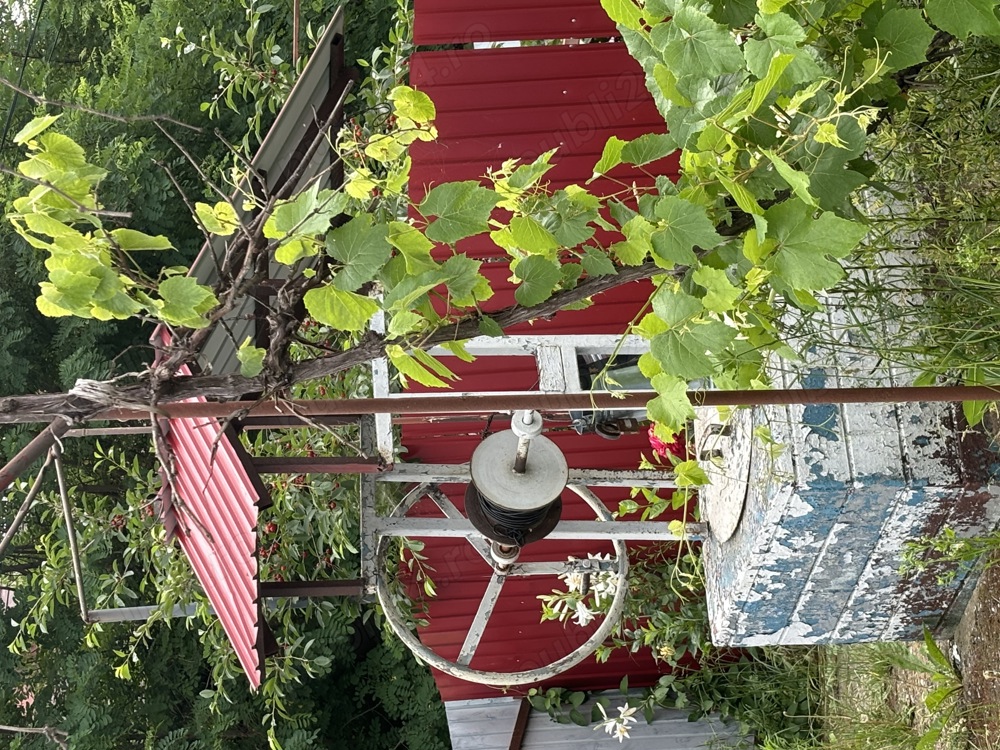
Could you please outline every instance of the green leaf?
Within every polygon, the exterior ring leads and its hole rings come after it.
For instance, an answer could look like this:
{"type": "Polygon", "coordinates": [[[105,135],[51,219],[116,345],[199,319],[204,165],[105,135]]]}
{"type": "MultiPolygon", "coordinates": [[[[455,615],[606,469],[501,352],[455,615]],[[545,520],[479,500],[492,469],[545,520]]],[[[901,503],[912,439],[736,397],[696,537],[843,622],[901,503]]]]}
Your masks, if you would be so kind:
{"type": "Polygon", "coordinates": [[[233,206],[227,202],[221,201],[212,206],[199,202],[195,204],[195,210],[197,217],[207,232],[220,236],[231,236],[239,226],[239,221],[233,206]]]}
{"type": "Polygon", "coordinates": [[[710,481],[706,473],[695,460],[689,460],[678,463],[674,468],[676,486],[680,488],[709,485],[710,481]]]}
{"type": "Polygon", "coordinates": [[[479,329],[482,335],[493,337],[501,337],[505,335],[501,326],[492,318],[486,315],[482,315],[479,320],[479,329]]]}
{"type": "Polygon", "coordinates": [[[818,206],[817,199],[810,194],[810,180],[808,175],[791,167],[787,162],[776,153],[765,149],[760,149],[762,153],[770,160],[778,173],[791,188],[796,197],[808,205],[814,207],[818,206]]]}
{"type": "Polygon", "coordinates": [[[665,286],[657,290],[652,297],[652,308],[657,317],[663,321],[670,327],[675,327],[692,319],[696,316],[701,314],[704,309],[702,302],[693,296],[681,291],[669,289],[665,286]]]}
{"type": "Polygon", "coordinates": [[[304,302],[307,310],[314,319],[337,330],[348,332],[358,332],[364,330],[378,309],[378,304],[370,298],[330,286],[326,286],[308,290],[304,296],[304,302]]]}
{"type": "Polygon", "coordinates": [[[705,308],[714,312],[723,313],[733,309],[743,290],[731,284],[725,271],[703,266],[695,270],[691,279],[707,291],[701,301],[705,308]]]}
{"type": "Polygon", "coordinates": [[[386,347],[386,355],[392,364],[402,376],[411,378],[421,384],[430,387],[447,387],[447,383],[445,382],[399,345],[391,345],[386,347]]]}
{"type": "Polygon", "coordinates": [[[680,92],[677,86],[677,79],[674,73],[666,66],[661,63],[656,63],[653,69],[653,78],[664,98],[671,103],[680,107],[692,107],[692,102],[680,92]]]}
{"type": "Polygon", "coordinates": [[[962,408],[963,414],[970,427],[976,427],[981,423],[992,402],[984,401],[962,401],[962,408]]]}
{"type": "Polygon", "coordinates": [[[462,361],[467,362],[471,362],[475,360],[475,357],[467,351],[464,341],[449,341],[441,343],[441,346],[449,350],[462,361]]]}
{"type": "Polygon", "coordinates": [[[795,54],[776,54],[771,60],[766,75],[754,85],[752,97],[745,111],[747,116],[757,112],[781,78],[785,70],[794,59],[795,54]]]}
{"type": "Polygon", "coordinates": [[[915,8],[897,8],[888,11],[881,17],[874,31],[874,37],[879,43],[878,48],[880,56],[888,52],[888,71],[898,71],[920,63],[926,60],[926,53],[935,32],[924,20],[922,11],[915,8]]]}
{"type": "Polygon", "coordinates": [[[436,269],[437,265],[430,253],[433,247],[433,243],[425,237],[423,233],[413,226],[407,223],[399,221],[392,221],[388,226],[387,241],[400,251],[404,258],[407,272],[414,275],[436,269]]]}
{"type": "Polygon", "coordinates": [[[712,20],[709,16],[689,5],[685,4],[679,7],[670,22],[653,27],[652,36],[654,46],[661,46],[663,60],[673,72],[690,71],[698,78],[709,78],[741,70],[744,66],[744,57],[733,36],[728,29],[712,20]]]}
{"type": "Polygon", "coordinates": [[[553,251],[558,248],[559,244],[553,235],[534,219],[527,216],[515,216],[510,220],[509,227],[512,238],[517,247],[528,253],[539,255],[552,255],[554,260],[553,251]]]}
{"type": "Polygon", "coordinates": [[[463,238],[484,232],[488,230],[487,222],[494,207],[499,200],[499,196],[493,191],[484,187],[474,181],[444,183],[432,189],[419,206],[420,213],[426,217],[437,217],[425,230],[426,236],[433,241],[452,244],[463,238]]]}
{"type": "Polygon", "coordinates": [[[117,245],[125,251],[162,250],[172,249],[173,245],[165,236],[161,235],[152,236],[139,231],[125,228],[111,230],[110,234],[117,245]]]}
{"type": "Polygon", "coordinates": [[[996,13],[997,4],[992,0],[927,0],[924,6],[926,13],[935,26],[963,40],[970,35],[990,36],[995,37],[1000,36],[1000,21],[996,13]]]}
{"type": "Polygon", "coordinates": [[[600,159],[594,167],[591,181],[600,175],[606,174],[621,163],[621,156],[622,150],[627,142],[615,136],[611,136],[606,142],[600,159]]]}
{"type": "Polygon", "coordinates": [[[330,231],[326,238],[327,253],[342,264],[332,281],[333,286],[344,291],[355,291],[364,284],[372,280],[391,256],[391,247],[387,240],[388,226],[384,224],[372,225],[373,220],[371,214],[358,214],[345,224],[330,231]]]}
{"type": "Polygon", "coordinates": [[[429,96],[408,86],[402,85],[392,89],[388,96],[389,100],[393,102],[397,116],[406,118],[416,123],[421,124],[429,122],[437,116],[435,106],[429,96]]]}
{"type": "Polygon", "coordinates": [[[620,156],[622,161],[637,166],[641,166],[662,158],[676,151],[676,143],[672,137],[665,134],[647,133],[625,144],[621,149],[620,156]]]}
{"type": "Polygon", "coordinates": [[[687,395],[687,383],[683,378],[666,374],[658,374],[651,379],[651,383],[658,395],[647,404],[647,410],[650,420],[662,425],[672,432],[676,433],[681,431],[689,420],[695,417],[694,409],[687,395]]]}
{"type": "Polygon", "coordinates": [[[364,149],[364,154],[383,164],[398,160],[406,151],[406,146],[402,139],[395,133],[388,134],[373,134],[364,149]]]}
{"type": "Polygon", "coordinates": [[[320,245],[317,241],[311,238],[293,238],[282,241],[276,249],[274,253],[274,257],[277,262],[287,265],[292,265],[304,258],[314,256],[318,254],[320,245]]]}
{"type": "Polygon", "coordinates": [[[736,336],[736,330],[719,321],[706,318],[698,318],[681,327],[672,328],[653,338],[650,351],[660,364],[666,374],[670,374],[689,380],[710,376],[715,372],[715,358],[723,352],[736,336]]]}
{"type": "Polygon", "coordinates": [[[939,670],[945,674],[953,674],[954,671],[950,661],[936,643],[930,630],[925,627],[923,633],[924,644],[928,657],[931,661],[939,670]]]}
{"type": "Polygon", "coordinates": [[[763,210],[757,202],[753,194],[746,187],[723,175],[718,174],[717,177],[725,189],[733,198],[740,209],[749,215],[760,216],[764,214],[763,210]]]}
{"type": "Polygon", "coordinates": [[[549,298],[562,277],[559,265],[541,256],[529,256],[518,263],[514,271],[520,283],[515,292],[515,299],[519,304],[529,307],[537,305],[549,298]]]}
{"type": "Polygon", "coordinates": [[[581,259],[581,265],[588,276],[594,277],[608,275],[616,275],[617,271],[613,263],[605,252],[592,247],[587,247],[581,259]]]}
{"type": "Polygon", "coordinates": [[[791,54],[793,59],[782,72],[782,83],[795,84],[812,81],[823,75],[823,70],[815,58],[811,47],[801,48],[806,39],[806,31],[794,17],[782,12],[768,13],[764,11],[765,15],[757,15],[756,22],[761,32],[766,35],[763,39],[755,38],[747,40],[744,45],[744,52],[748,68],[757,79],[765,79],[776,55],[791,54]]]}
{"type": "Polygon", "coordinates": [[[426,320],[423,316],[415,312],[408,310],[404,310],[393,314],[390,318],[387,328],[387,333],[390,338],[396,338],[407,335],[419,330],[424,327],[426,320]]]}
{"type": "Polygon", "coordinates": [[[320,190],[318,181],[308,190],[301,193],[292,200],[280,202],[274,209],[264,226],[264,236],[270,239],[282,239],[288,236],[302,237],[323,234],[330,228],[330,222],[346,208],[348,198],[343,192],[327,190],[320,190]]]}
{"type": "Polygon", "coordinates": [[[203,316],[217,306],[218,301],[211,289],[198,283],[194,277],[177,275],[161,281],[158,287],[158,291],[163,303],[158,312],[160,317],[169,324],[192,328],[202,328],[207,326],[208,322],[203,316]]]}
{"type": "Polygon", "coordinates": [[[252,378],[258,376],[263,369],[263,363],[266,352],[265,349],[251,345],[251,338],[247,337],[237,351],[237,357],[240,363],[240,373],[245,377],[252,378]]]}
{"type": "Polygon", "coordinates": [[[798,200],[790,200],[768,209],[765,215],[768,221],[769,237],[777,240],[777,246],[763,265],[792,288],[810,291],[829,288],[843,277],[844,272],[839,263],[830,259],[846,257],[867,233],[867,228],[860,223],[838,217],[828,212],[821,214],[818,219],[813,217],[813,209],[798,200]]]}
{"type": "Polygon", "coordinates": [[[61,115],[46,115],[35,118],[28,122],[13,138],[13,142],[18,145],[23,145],[43,132],[60,118],[61,115]]]}
{"type": "Polygon", "coordinates": [[[665,196],[656,203],[655,213],[659,220],[660,231],[656,232],[652,239],[654,255],[672,264],[691,265],[697,260],[693,248],[712,249],[722,240],[708,216],[704,206],[694,204],[676,196],[665,196]]]}
{"type": "Polygon", "coordinates": [[[642,18],[642,10],[631,0],[601,0],[601,6],[610,18],[616,23],[634,31],[640,31],[643,29],[642,18]]]}
{"type": "Polygon", "coordinates": [[[487,301],[494,294],[488,280],[480,272],[481,262],[463,254],[456,254],[444,262],[440,268],[440,273],[444,275],[446,285],[451,298],[452,305],[460,307],[472,307],[479,303],[487,301]]]}

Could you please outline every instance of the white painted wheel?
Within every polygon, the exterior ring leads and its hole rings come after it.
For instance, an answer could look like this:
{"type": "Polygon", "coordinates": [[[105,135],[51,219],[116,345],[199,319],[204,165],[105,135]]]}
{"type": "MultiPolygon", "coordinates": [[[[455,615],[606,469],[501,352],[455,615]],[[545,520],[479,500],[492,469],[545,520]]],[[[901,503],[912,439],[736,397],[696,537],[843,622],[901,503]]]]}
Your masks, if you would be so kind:
{"type": "MultiPolygon", "coordinates": [[[[423,644],[397,608],[384,574],[387,554],[390,547],[390,537],[382,536],[378,542],[375,558],[377,577],[376,591],[387,621],[394,632],[416,656],[436,669],[463,680],[499,687],[523,685],[544,681],[581,663],[609,638],[622,616],[626,603],[628,562],[625,541],[616,538],[612,539],[615,557],[611,562],[616,574],[615,596],[603,621],[584,643],[568,654],[541,667],[523,671],[505,672],[480,670],[469,666],[507,578],[536,575],[554,575],[561,567],[568,572],[571,564],[564,561],[549,563],[516,563],[503,572],[494,571],[457,660],[446,659],[423,644]]],[[[427,496],[452,518],[461,513],[436,486],[425,484],[417,487],[407,495],[393,513],[393,517],[402,517],[420,499],[427,496]]],[[[568,487],[590,506],[601,522],[614,523],[613,517],[598,497],[587,487],[572,485],[568,487]]],[[[488,541],[477,537],[467,539],[489,563],[488,541]]],[[[582,567],[595,561],[580,561],[582,567]]]]}

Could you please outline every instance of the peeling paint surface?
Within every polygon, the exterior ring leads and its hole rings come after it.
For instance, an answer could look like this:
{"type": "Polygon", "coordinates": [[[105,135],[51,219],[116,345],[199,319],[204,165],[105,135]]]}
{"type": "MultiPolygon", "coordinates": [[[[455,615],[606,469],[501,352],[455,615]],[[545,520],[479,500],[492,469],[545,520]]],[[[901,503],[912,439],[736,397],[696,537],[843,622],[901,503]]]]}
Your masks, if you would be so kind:
{"type": "MultiPolygon", "coordinates": [[[[974,581],[961,573],[949,586],[936,583],[940,567],[924,574],[900,573],[905,542],[934,535],[948,525],[964,537],[986,533],[1000,526],[1000,492],[997,456],[984,436],[967,428],[955,403],[900,404],[791,405],[755,408],[742,429],[767,428],[778,447],[751,440],[746,499],[740,524],[728,540],[708,539],[704,546],[707,591],[713,643],[732,646],[844,643],[920,638],[925,625],[944,635],[957,623],[974,581]]],[[[830,329],[845,331],[838,347],[811,350],[806,363],[773,372],[777,388],[883,386],[912,381],[912,376],[855,349],[843,310],[828,306],[830,329]]],[[[720,419],[715,409],[699,409],[695,436],[720,419]]],[[[718,471],[746,471],[746,456],[723,456],[718,471]]],[[[726,483],[704,489],[703,495],[722,492],[726,483]]]]}
{"type": "Polygon", "coordinates": [[[984,533],[1000,524],[1000,487],[992,486],[991,462],[978,452],[963,450],[961,443],[975,442],[972,433],[959,434],[952,404],[874,405],[837,406],[837,419],[826,419],[822,429],[836,431],[832,437],[823,436],[804,418],[808,409],[800,406],[756,408],[752,422],[769,428],[773,437],[784,445],[778,456],[754,449],[741,525],[726,543],[711,539],[705,542],[707,586],[713,642],[733,646],[839,643],[919,638],[924,624],[944,632],[958,619],[966,581],[961,577],[949,586],[936,585],[933,575],[900,575],[901,555],[906,541],[935,534],[945,524],[956,528],[963,536],[984,533]]]}

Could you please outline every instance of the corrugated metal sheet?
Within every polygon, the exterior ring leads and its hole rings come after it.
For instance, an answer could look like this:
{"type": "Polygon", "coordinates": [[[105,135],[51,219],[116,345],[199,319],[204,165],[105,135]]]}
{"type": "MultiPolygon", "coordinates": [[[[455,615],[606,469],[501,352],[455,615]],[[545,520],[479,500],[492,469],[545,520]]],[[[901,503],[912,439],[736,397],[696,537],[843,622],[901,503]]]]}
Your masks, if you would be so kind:
{"type": "MultiPolygon", "coordinates": [[[[178,541],[219,618],[252,687],[259,687],[262,678],[266,623],[262,616],[256,552],[257,506],[267,495],[255,472],[247,469],[249,458],[239,441],[229,433],[219,434],[222,425],[215,419],[163,419],[166,440],[174,455],[173,478],[165,477],[160,496],[164,526],[178,541]]],[[[185,367],[182,375],[191,373],[185,367]]]]}
{"type": "MultiPolygon", "coordinates": [[[[343,90],[348,79],[344,66],[343,10],[338,9],[252,161],[253,166],[263,178],[269,193],[284,183],[303,158],[303,151],[343,90]]],[[[258,300],[248,295],[225,318],[225,324],[216,326],[208,338],[199,356],[199,365],[203,371],[218,374],[238,372],[240,365],[236,355],[239,345],[248,338],[257,341],[257,320],[258,300]]],[[[203,248],[192,266],[192,273],[202,283],[212,284],[216,278],[219,260],[224,257],[228,238],[217,238],[203,248]]],[[[330,169],[332,153],[324,142],[297,183],[304,185],[321,171],[330,169]]],[[[278,279],[287,277],[290,269],[272,261],[269,278],[278,279]]],[[[333,169],[325,180],[338,185],[343,175],[333,169]]],[[[240,193],[233,202],[243,219],[249,215],[241,210],[242,198],[240,193]]],[[[245,184],[240,190],[249,191],[245,184]]]]}
{"type": "MultiPolygon", "coordinates": [[[[630,139],[647,132],[663,132],[663,122],[644,87],[642,71],[620,44],[597,44],[577,47],[545,47],[417,53],[411,60],[411,82],[435,100],[440,137],[437,142],[413,144],[410,195],[418,202],[431,185],[450,180],[478,179],[508,158],[532,159],[550,148],[560,146],[549,175],[553,189],[588,180],[609,136],[630,139]]],[[[555,578],[508,581],[471,666],[512,672],[540,666],[570,652],[593,630],[540,621],[539,596],[559,583],[555,578]]],[[[422,640],[448,658],[456,657],[482,596],[490,570],[464,540],[425,540],[425,550],[439,595],[428,602],[429,626],[420,630],[422,640]]],[[[542,334],[623,333],[649,297],[650,285],[637,282],[600,296],[590,309],[559,313],[553,319],[517,327],[517,332],[542,334]]],[[[432,463],[467,462],[487,425],[484,419],[461,423],[404,425],[402,439],[410,460],[432,463]]],[[[631,435],[612,442],[596,436],[579,436],[553,421],[547,433],[562,447],[572,468],[636,468],[649,445],[644,434],[631,435]]],[[[456,387],[470,392],[537,388],[538,374],[532,357],[484,357],[471,364],[449,359],[448,364],[462,379],[456,387]]],[[[592,689],[615,687],[625,673],[638,685],[653,683],[661,670],[647,651],[639,654],[616,653],[605,665],[589,660],[552,681],[555,685],[592,689]]],[[[497,293],[486,308],[492,310],[514,303],[505,253],[487,239],[475,238],[458,244],[463,253],[488,260],[483,269],[497,293]]],[[[558,560],[609,551],[598,544],[542,541],[525,549],[524,560],[558,560]]],[[[438,686],[445,701],[496,696],[498,690],[436,674],[438,686]]],[[[655,173],[676,177],[677,158],[667,158],[646,172],[622,168],[615,179],[648,187],[655,173]]],[[[564,518],[593,518],[591,511],[571,493],[564,493],[564,518]]],[[[598,495],[612,508],[629,496],[629,489],[598,489],[598,495]]],[[[464,484],[442,487],[459,509],[464,507],[464,484]]],[[[598,180],[590,188],[603,195],[621,190],[621,182],[598,180]]],[[[437,513],[423,504],[414,512],[437,513]]],[[[499,419],[489,429],[503,429],[506,425],[499,419]]]]}
{"type": "MultiPolygon", "coordinates": [[[[221,621],[252,686],[261,684],[264,647],[272,639],[261,614],[256,547],[257,505],[267,494],[239,441],[228,434],[215,441],[221,426],[216,420],[170,420],[166,425],[167,440],[175,455],[173,500],[168,492],[162,494],[164,525],[178,540],[221,621]]],[[[304,152],[320,124],[331,113],[348,79],[343,60],[343,11],[338,9],[252,162],[270,193],[288,181],[305,156],[304,152]]],[[[239,371],[236,349],[247,338],[257,340],[257,299],[247,296],[215,327],[199,354],[199,367],[215,374],[239,371]]],[[[228,240],[217,237],[215,242],[206,244],[192,266],[192,274],[202,283],[213,284],[228,240]]],[[[337,185],[342,177],[337,169],[330,170],[331,151],[321,146],[297,182],[301,185],[324,170],[329,170],[327,181],[337,185]]],[[[281,278],[290,269],[271,262],[271,278],[281,278]]],[[[169,341],[167,331],[160,326],[154,334],[154,340],[169,341]]],[[[238,193],[233,202],[240,211],[241,197],[238,193]]]]}
{"type": "MultiPolygon", "coordinates": [[[[620,43],[588,45],[420,52],[411,56],[410,83],[429,94],[436,104],[439,139],[431,143],[418,142],[412,146],[413,168],[410,181],[410,196],[418,202],[429,186],[440,182],[481,178],[488,166],[497,167],[507,158],[532,160],[549,149],[560,148],[547,178],[557,187],[588,181],[609,137],[614,135],[627,140],[649,132],[665,132],[665,125],[645,87],[643,70],[620,43]]],[[[604,194],[621,191],[621,182],[649,184],[648,173],[677,176],[678,158],[674,156],[646,167],[646,172],[623,165],[610,173],[620,182],[598,181],[591,189],[604,194]]]]}
{"type": "Polygon", "coordinates": [[[549,0],[543,4],[526,0],[493,0],[489,3],[477,3],[473,11],[468,0],[415,0],[414,40],[419,45],[442,44],[465,44],[519,40],[612,37],[618,34],[616,27],[601,7],[599,0],[549,0]]]}
{"type": "MultiPolygon", "coordinates": [[[[735,726],[724,724],[714,717],[694,722],[687,721],[687,711],[657,709],[652,722],[647,724],[640,715],[637,723],[631,725],[626,746],[631,750],[708,750],[712,748],[753,747],[753,740],[739,736],[735,726]]],[[[520,701],[513,698],[494,698],[484,700],[454,701],[445,703],[453,750],[508,750],[520,701]]],[[[599,750],[620,746],[618,740],[594,728],[553,722],[546,713],[531,711],[520,750],[599,750]]],[[[617,707],[623,704],[622,695],[615,693],[608,695],[612,707],[608,715],[617,715],[617,707]]],[[[595,702],[589,701],[580,708],[587,716],[595,702]]]]}

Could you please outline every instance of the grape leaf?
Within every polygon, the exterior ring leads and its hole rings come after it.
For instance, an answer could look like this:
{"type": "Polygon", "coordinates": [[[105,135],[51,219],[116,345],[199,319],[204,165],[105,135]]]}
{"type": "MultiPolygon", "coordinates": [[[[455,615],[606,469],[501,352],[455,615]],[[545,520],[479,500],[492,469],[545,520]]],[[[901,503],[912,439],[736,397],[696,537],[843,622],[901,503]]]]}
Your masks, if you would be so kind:
{"type": "Polygon", "coordinates": [[[247,337],[237,351],[237,357],[240,363],[240,373],[245,377],[252,378],[257,376],[263,369],[263,363],[266,352],[263,348],[252,346],[250,337],[247,337]]]}
{"type": "Polygon", "coordinates": [[[665,134],[647,133],[629,142],[622,147],[620,155],[622,161],[637,166],[641,166],[662,158],[676,151],[676,144],[673,138],[665,134]]]}
{"type": "Polygon", "coordinates": [[[149,235],[142,232],[126,228],[113,229],[109,234],[120,248],[125,251],[160,250],[172,249],[173,247],[169,239],[162,235],[149,235]]]}
{"type": "Polygon", "coordinates": [[[387,97],[393,102],[397,116],[406,118],[420,124],[428,122],[434,119],[436,115],[435,105],[427,94],[404,85],[400,85],[392,89],[387,97]]]}
{"type": "Polygon", "coordinates": [[[553,235],[536,220],[529,216],[515,216],[510,220],[509,227],[512,238],[517,247],[528,253],[542,255],[548,255],[560,246],[553,235]]]}
{"type": "Polygon", "coordinates": [[[725,271],[704,266],[693,271],[692,280],[707,291],[701,301],[705,308],[714,312],[723,313],[733,309],[741,294],[741,289],[733,285],[729,280],[725,271]]]}
{"type": "Polygon", "coordinates": [[[676,196],[665,196],[656,203],[655,213],[660,221],[659,229],[652,238],[652,246],[655,256],[672,263],[691,265],[696,259],[693,248],[709,249],[716,246],[721,240],[706,212],[705,207],[697,205],[676,196]]]}
{"type": "Polygon", "coordinates": [[[605,252],[591,247],[587,247],[581,259],[581,264],[587,275],[592,277],[617,274],[617,270],[612,262],[605,252]]]}
{"type": "Polygon", "coordinates": [[[830,258],[842,258],[849,254],[867,233],[867,228],[859,223],[838,217],[828,212],[822,213],[817,220],[813,218],[813,209],[798,200],[790,200],[769,208],[765,214],[769,225],[768,238],[778,241],[775,249],[763,266],[793,289],[814,290],[829,288],[844,276],[841,265],[830,258]]]}
{"type": "Polygon", "coordinates": [[[639,7],[630,0],[601,0],[601,5],[609,17],[616,23],[633,30],[638,31],[643,28],[642,20],[642,13],[639,7]]]}
{"type": "Polygon", "coordinates": [[[162,300],[162,305],[159,310],[160,317],[169,324],[192,328],[205,328],[209,323],[203,316],[218,304],[218,300],[208,287],[200,285],[194,277],[177,275],[161,281],[157,290],[162,300]]]}
{"type": "Polygon", "coordinates": [[[43,132],[61,117],[61,115],[46,115],[32,119],[13,137],[13,142],[18,145],[23,145],[43,132]]]}
{"type": "Polygon", "coordinates": [[[661,287],[652,297],[652,308],[657,317],[671,327],[677,326],[699,314],[703,311],[704,307],[700,300],[684,292],[661,287]]]}
{"type": "Polygon", "coordinates": [[[651,352],[660,364],[665,373],[689,380],[712,375],[715,371],[715,356],[721,353],[737,335],[736,330],[719,321],[706,318],[698,318],[681,327],[672,328],[654,337],[651,343],[651,352]]]}
{"type": "Polygon", "coordinates": [[[341,331],[356,332],[364,330],[378,309],[378,304],[370,298],[330,286],[325,286],[308,290],[304,296],[304,303],[311,317],[319,322],[341,331]]]}
{"type": "Polygon", "coordinates": [[[697,77],[713,77],[741,70],[744,66],[744,56],[727,28],[715,22],[708,15],[685,4],[679,7],[669,23],[656,25],[652,32],[653,45],[661,48],[663,60],[669,68],[675,71],[694,71],[697,77]]]}
{"type": "Polygon", "coordinates": [[[647,412],[650,419],[655,422],[662,425],[672,432],[680,432],[685,426],[688,420],[695,418],[695,412],[687,396],[687,382],[682,378],[665,374],[658,374],[652,378],[651,382],[658,395],[647,404],[647,412]]]}
{"type": "Polygon", "coordinates": [[[434,270],[437,266],[430,253],[434,244],[429,240],[416,228],[409,224],[399,221],[392,221],[388,226],[388,242],[399,250],[403,256],[407,272],[414,275],[430,270],[434,270]]]}
{"type": "Polygon", "coordinates": [[[220,201],[213,206],[199,202],[195,204],[195,210],[197,217],[206,231],[219,236],[231,236],[240,225],[235,210],[228,202],[220,201]]]}
{"type": "Polygon", "coordinates": [[[493,191],[473,181],[440,184],[429,192],[419,207],[420,213],[426,217],[432,216],[437,218],[429,224],[425,231],[426,236],[433,241],[450,244],[469,236],[487,231],[489,227],[487,223],[492,210],[499,200],[499,196],[493,191]]]}
{"type": "Polygon", "coordinates": [[[515,274],[521,281],[515,292],[515,298],[518,303],[525,306],[533,306],[539,304],[550,297],[553,291],[562,279],[560,267],[555,263],[541,256],[529,256],[518,263],[515,270],[515,274]]]}
{"type": "Polygon", "coordinates": [[[588,182],[592,181],[600,175],[606,174],[621,163],[621,156],[622,150],[627,142],[615,136],[611,136],[606,142],[600,159],[593,169],[593,175],[588,182]]]}
{"type": "Polygon", "coordinates": [[[320,190],[318,181],[309,189],[301,193],[292,200],[278,203],[264,225],[264,236],[270,239],[282,239],[288,236],[302,237],[323,234],[329,229],[331,221],[346,208],[347,197],[342,191],[320,190]]]}
{"type": "Polygon", "coordinates": [[[929,19],[939,28],[964,40],[971,34],[986,36],[1000,36],[1000,21],[996,13],[996,3],[991,0],[927,0],[924,7],[929,19]]]}
{"type": "Polygon", "coordinates": [[[371,214],[359,214],[342,226],[334,229],[328,233],[326,240],[327,253],[341,263],[342,267],[336,274],[332,282],[336,288],[347,291],[355,291],[363,284],[371,281],[389,258],[391,253],[391,247],[387,240],[388,227],[384,223],[373,227],[371,214]]]}
{"type": "Polygon", "coordinates": [[[879,43],[880,55],[888,52],[887,71],[899,71],[926,60],[926,53],[935,32],[924,20],[922,11],[914,8],[897,8],[888,11],[883,15],[874,31],[874,37],[879,43]]]}

